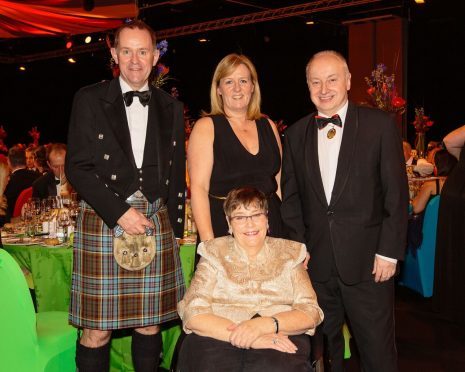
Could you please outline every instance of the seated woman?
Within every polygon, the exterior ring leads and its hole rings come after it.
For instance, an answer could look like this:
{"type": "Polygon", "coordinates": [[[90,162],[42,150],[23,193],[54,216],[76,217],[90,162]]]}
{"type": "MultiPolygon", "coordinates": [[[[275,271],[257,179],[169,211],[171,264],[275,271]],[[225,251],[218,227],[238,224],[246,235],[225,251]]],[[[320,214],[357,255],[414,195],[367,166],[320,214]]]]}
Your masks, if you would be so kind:
{"type": "Polygon", "coordinates": [[[323,321],[323,313],[319,306],[307,272],[302,264],[307,252],[304,244],[282,239],[267,237],[268,220],[267,216],[268,208],[266,196],[255,188],[246,187],[232,190],[223,204],[231,235],[202,242],[197,249],[201,258],[190,286],[182,301],[177,306],[187,336],[182,344],[177,370],[181,372],[194,371],[268,371],[310,371],[310,341],[308,335],[313,335],[316,327],[323,321]]]}
{"type": "Polygon", "coordinates": [[[440,194],[441,191],[447,176],[454,167],[457,161],[454,157],[445,150],[437,150],[434,155],[433,161],[434,169],[434,175],[438,176],[438,179],[424,182],[415,198],[412,201],[413,214],[418,214],[424,211],[429,200],[434,196],[440,194]]]}

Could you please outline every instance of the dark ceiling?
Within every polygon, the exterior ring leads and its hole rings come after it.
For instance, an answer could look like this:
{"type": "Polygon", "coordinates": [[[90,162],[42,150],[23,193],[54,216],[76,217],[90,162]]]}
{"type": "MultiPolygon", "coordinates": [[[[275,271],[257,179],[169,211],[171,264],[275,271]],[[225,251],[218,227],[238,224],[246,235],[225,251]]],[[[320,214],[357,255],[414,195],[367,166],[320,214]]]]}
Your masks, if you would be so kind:
{"type": "MultiPolygon", "coordinates": [[[[229,53],[243,53],[251,58],[259,73],[262,96],[262,110],[275,120],[290,124],[312,110],[304,77],[304,65],[313,53],[325,49],[335,49],[347,56],[349,27],[346,22],[401,15],[407,25],[408,101],[407,122],[413,121],[413,108],[421,105],[436,124],[428,131],[428,139],[438,139],[464,120],[465,110],[463,94],[457,88],[465,85],[465,75],[461,73],[465,60],[457,51],[465,35],[462,18],[465,13],[465,2],[437,0],[426,0],[426,4],[418,5],[412,0],[365,1],[365,5],[359,5],[364,0],[323,0],[317,1],[291,0],[183,0],[157,1],[139,0],[139,18],[143,19],[169,41],[168,51],[160,61],[170,68],[170,79],[166,85],[167,92],[172,86],[176,87],[192,118],[197,118],[201,111],[209,109],[209,93],[211,76],[218,61],[229,53]],[[261,8],[280,9],[291,6],[320,8],[312,13],[298,13],[296,8],[286,8],[282,18],[272,19],[270,12],[261,8]],[[177,37],[175,33],[188,27],[190,33],[177,37]],[[311,26],[305,24],[312,14],[316,24],[311,26]],[[250,23],[239,26],[241,15],[250,23]],[[454,81],[444,78],[448,74],[454,75],[454,81]],[[199,42],[200,37],[208,39],[204,44],[199,42]],[[215,25],[225,28],[213,31],[215,25]],[[454,94],[443,94],[454,88],[454,94]],[[245,16],[259,12],[257,17],[245,16]]],[[[83,35],[74,35],[75,47],[70,51],[65,50],[63,37],[37,37],[0,40],[0,80],[5,89],[0,90],[0,124],[8,133],[7,143],[11,145],[18,142],[29,143],[28,131],[35,125],[41,132],[41,141],[65,141],[72,100],[76,91],[82,87],[111,77],[110,57],[104,41],[88,46],[83,44],[83,35]],[[76,64],[69,63],[67,58],[80,51],[76,64]],[[18,59],[24,59],[24,70],[20,70],[18,59]]],[[[93,39],[104,38],[106,33],[96,33],[93,39]]],[[[96,3],[117,0],[95,0],[96,3]]],[[[410,136],[414,135],[409,124],[410,136]]]]}
{"type": "MultiPolygon", "coordinates": [[[[384,17],[389,15],[404,16],[408,10],[409,1],[403,0],[320,0],[314,1],[292,0],[171,0],[163,1],[139,0],[137,4],[139,8],[139,18],[147,22],[164,38],[168,39],[182,35],[204,35],[210,31],[225,28],[239,27],[241,25],[277,20],[281,22],[294,21],[300,19],[304,22],[311,19],[317,23],[340,24],[361,19],[384,17]],[[187,25],[197,25],[192,27],[185,29],[187,25]],[[253,14],[246,19],[242,17],[253,14]]],[[[64,50],[64,37],[32,37],[16,39],[0,39],[0,63],[17,63],[48,59],[65,55],[69,51],[64,50]]],[[[74,35],[75,43],[74,54],[83,53],[105,48],[104,33],[97,33],[92,45],[83,45],[83,35],[74,35]]]]}

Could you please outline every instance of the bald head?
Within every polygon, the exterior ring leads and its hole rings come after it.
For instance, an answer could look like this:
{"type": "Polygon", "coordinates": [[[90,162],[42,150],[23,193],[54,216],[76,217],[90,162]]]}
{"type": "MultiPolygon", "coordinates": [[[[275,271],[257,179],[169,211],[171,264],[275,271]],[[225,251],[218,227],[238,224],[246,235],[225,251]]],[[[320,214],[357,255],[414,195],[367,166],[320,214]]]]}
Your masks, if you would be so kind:
{"type": "Polygon", "coordinates": [[[336,114],[348,101],[348,94],[351,84],[351,76],[345,58],[337,52],[333,51],[323,51],[314,55],[308,63],[306,68],[307,78],[311,99],[315,105],[319,113],[329,116],[336,114]]]}

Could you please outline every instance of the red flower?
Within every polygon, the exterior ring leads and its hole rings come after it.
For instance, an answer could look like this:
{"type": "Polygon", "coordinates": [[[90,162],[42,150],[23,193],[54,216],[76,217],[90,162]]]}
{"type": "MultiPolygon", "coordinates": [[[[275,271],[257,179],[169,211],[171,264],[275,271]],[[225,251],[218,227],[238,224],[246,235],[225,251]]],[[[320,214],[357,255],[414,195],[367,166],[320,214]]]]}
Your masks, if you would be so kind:
{"type": "Polygon", "coordinates": [[[428,116],[424,115],[424,109],[421,107],[415,109],[415,119],[412,123],[413,127],[414,126],[416,131],[421,133],[425,133],[434,123],[428,116]]]}
{"type": "Polygon", "coordinates": [[[403,107],[406,103],[406,102],[402,97],[397,96],[393,97],[391,104],[396,108],[400,108],[403,107]]]}
{"type": "Polygon", "coordinates": [[[367,91],[367,92],[370,96],[374,94],[375,90],[375,89],[372,85],[367,91]]]}

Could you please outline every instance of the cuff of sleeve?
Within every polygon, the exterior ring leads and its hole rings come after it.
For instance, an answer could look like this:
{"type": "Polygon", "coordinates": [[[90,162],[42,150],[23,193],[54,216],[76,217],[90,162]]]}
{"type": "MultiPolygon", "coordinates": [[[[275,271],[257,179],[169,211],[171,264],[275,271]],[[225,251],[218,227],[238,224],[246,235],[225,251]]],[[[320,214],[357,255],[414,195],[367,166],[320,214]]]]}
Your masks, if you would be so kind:
{"type": "Polygon", "coordinates": [[[398,260],[393,258],[387,257],[382,255],[376,254],[376,256],[384,260],[392,263],[397,264],[397,262],[398,260]]]}

